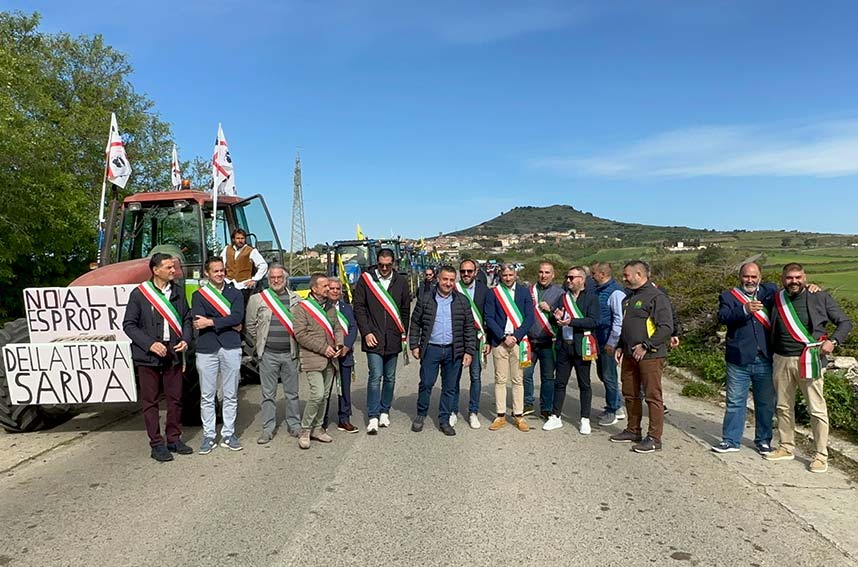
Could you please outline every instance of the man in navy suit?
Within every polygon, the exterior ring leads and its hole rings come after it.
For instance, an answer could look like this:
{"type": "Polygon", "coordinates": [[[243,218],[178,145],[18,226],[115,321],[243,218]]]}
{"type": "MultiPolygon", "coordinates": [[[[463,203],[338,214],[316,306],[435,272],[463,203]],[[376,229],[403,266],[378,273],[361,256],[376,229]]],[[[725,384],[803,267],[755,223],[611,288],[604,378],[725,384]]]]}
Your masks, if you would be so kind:
{"type": "MultiPolygon", "coordinates": [[[[357,324],[352,306],[342,300],[342,286],[340,280],[333,278],[329,278],[328,299],[335,304],[338,314],[337,324],[344,328],[344,339],[343,343],[344,349],[340,351],[338,362],[340,381],[340,389],[338,399],[338,417],[337,430],[349,433],[356,433],[360,430],[350,422],[351,410],[351,381],[354,365],[353,347],[357,337],[357,324]]],[[[330,392],[323,422],[323,428],[327,429],[329,421],[328,416],[328,409],[330,401],[330,392]]]]}
{"type": "Polygon", "coordinates": [[[485,316],[495,369],[495,388],[497,417],[489,427],[492,432],[506,425],[506,383],[512,381],[513,405],[513,416],[516,427],[521,431],[528,431],[529,427],[523,415],[524,407],[524,390],[522,364],[528,365],[525,360],[529,355],[527,333],[533,324],[534,317],[532,299],[526,286],[516,284],[517,273],[513,265],[504,265],[500,273],[501,283],[493,289],[486,304],[485,316]]]}
{"type": "Polygon", "coordinates": [[[719,321],[727,326],[726,345],[727,378],[726,385],[726,409],[722,430],[722,442],[711,448],[717,453],[738,452],[744,429],[749,386],[753,388],[755,421],[755,446],[762,455],[771,452],[772,422],[775,406],[775,394],[772,379],[772,359],[769,342],[771,326],[770,316],[774,297],[778,290],[775,284],[761,282],[761,271],[758,264],[751,262],[742,265],[739,273],[740,285],[722,293],[719,298],[719,321]]]}

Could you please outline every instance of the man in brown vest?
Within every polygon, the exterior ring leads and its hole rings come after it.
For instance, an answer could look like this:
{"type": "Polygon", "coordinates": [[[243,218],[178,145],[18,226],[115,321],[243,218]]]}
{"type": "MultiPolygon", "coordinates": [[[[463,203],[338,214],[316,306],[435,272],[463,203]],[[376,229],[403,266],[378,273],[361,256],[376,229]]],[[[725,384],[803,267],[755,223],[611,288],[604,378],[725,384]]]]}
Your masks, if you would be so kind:
{"type": "Polygon", "coordinates": [[[247,234],[242,228],[237,228],[231,233],[232,244],[225,247],[221,254],[226,270],[226,281],[233,284],[238,290],[247,290],[244,294],[249,294],[256,286],[259,281],[266,276],[269,266],[258,250],[246,243],[247,234]]]}

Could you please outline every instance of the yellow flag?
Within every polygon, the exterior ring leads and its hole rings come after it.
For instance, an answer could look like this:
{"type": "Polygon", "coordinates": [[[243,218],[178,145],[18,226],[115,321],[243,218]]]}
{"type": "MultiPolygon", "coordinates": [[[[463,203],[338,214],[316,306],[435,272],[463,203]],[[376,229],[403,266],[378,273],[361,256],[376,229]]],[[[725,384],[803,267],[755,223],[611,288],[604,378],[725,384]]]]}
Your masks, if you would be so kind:
{"type": "Polygon", "coordinates": [[[655,334],[656,328],[656,327],[652,319],[653,318],[648,317],[646,321],[646,326],[647,334],[648,338],[653,336],[655,334]]]}
{"type": "Polygon", "coordinates": [[[359,224],[357,226],[357,238],[358,240],[362,240],[366,239],[365,235],[363,233],[361,228],[359,224]]]}

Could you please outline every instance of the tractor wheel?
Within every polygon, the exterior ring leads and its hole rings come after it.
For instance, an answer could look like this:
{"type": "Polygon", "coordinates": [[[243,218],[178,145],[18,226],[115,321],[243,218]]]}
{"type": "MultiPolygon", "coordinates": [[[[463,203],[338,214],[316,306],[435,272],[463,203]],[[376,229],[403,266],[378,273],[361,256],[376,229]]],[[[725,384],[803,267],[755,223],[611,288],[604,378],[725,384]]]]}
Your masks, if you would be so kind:
{"type": "MultiPolygon", "coordinates": [[[[6,377],[5,361],[0,361],[0,424],[7,432],[26,432],[49,428],[68,420],[73,415],[70,405],[12,405],[6,377]]],[[[26,320],[22,318],[6,324],[0,331],[0,347],[8,344],[29,342],[29,335],[26,320]]]]}

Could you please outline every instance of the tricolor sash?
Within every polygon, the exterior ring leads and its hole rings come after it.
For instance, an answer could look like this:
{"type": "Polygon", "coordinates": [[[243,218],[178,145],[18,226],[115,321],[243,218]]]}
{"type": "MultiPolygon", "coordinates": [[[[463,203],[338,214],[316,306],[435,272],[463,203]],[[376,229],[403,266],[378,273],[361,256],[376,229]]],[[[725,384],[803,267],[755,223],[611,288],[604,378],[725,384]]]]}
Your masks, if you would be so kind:
{"type": "Polygon", "coordinates": [[[481,353],[484,349],[486,341],[485,325],[482,314],[481,314],[467,288],[461,281],[457,282],[460,291],[468,300],[474,321],[474,326],[477,332],[477,338],[479,342],[479,352],[481,353]]]}
{"type": "Polygon", "coordinates": [[[299,304],[319,325],[323,327],[329,339],[336,345],[336,341],[332,325],[328,318],[326,313],[318,303],[312,296],[308,296],[305,300],[301,301],[299,304]]]}
{"type": "Polygon", "coordinates": [[[219,290],[209,282],[207,284],[199,289],[199,293],[224,317],[230,316],[231,311],[231,302],[227,300],[219,290]]]}
{"type": "Polygon", "coordinates": [[[825,337],[818,341],[810,334],[800,320],[791,301],[787,295],[785,290],[781,290],[775,297],[775,303],[778,313],[792,338],[805,346],[799,358],[799,365],[800,377],[808,379],[815,379],[822,377],[822,369],[820,353],[820,345],[824,342],[825,337]]]}
{"type": "Polygon", "coordinates": [[[371,277],[367,272],[363,272],[361,275],[366,285],[373,295],[382,306],[395,323],[401,335],[401,342],[403,351],[407,353],[407,338],[401,318],[399,307],[387,290],[371,277]]]}
{"type": "Polygon", "coordinates": [[[155,286],[151,280],[139,284],[138,288],[146,299],[150,302],[153,307],[163,318],[176,335],[180,338],[182,337],[182,329],[178,312],[165,295],[155,286]]]}
{"type": "Polygon", "coordinates": [[[337,320],[340,326],[343,330],[344,335],[347,335],[349,328],[348,319],[342,312],[339,307],[339,304],[336,304],[337,320]]]}
{"type": "MultiPolygon", "coordinates": [[[[582,339],[582,359],[586,361],[591,360],[596,360],[598,357],[598,347],[597,342],[591,331],[584,331],[584,335],[582,339]]],[[[564,309],[572,319],[583,319],[584,316],[570,292],[567,292],[563,298],[564,309]]]]}
{"type": "MultiPolygon", "coordinates": [[[[514,327],[518,328],[523,324],[524,318],[508,288],[502,284],[493,288],[494,293],[498,301],[502,307],[508,319],[512,322],[514,327]]],[[[519,363],[522,368],[530,367],[532,363],[532,349],[527,335],[519,342],[519,363]]]]}
{"type": "MultiPolygon", "coordinates": [[[[771,330],[771,321],[768,312],[764,306],[763,309],[752,314],[766,330],[771,330]]],[[[743,291],[737,288],[732,288],[731,293],[743,306],[749,304],[753,299],[749,298],[743,291]]]]}
{"type": "Polygon", "coordinates": [[[546,315],[539,306],[539,298],[536,283],[530,287],[531,296],[533,300],[535,316],[537,321],[543,329],[552,339],[556,337],[556,330],[550,322],[546,315]]]}
{"type": "Polygon", "coordinates": [[[293,324],[293,317],[291,313],[285,306],[276,294],[269,287],[260,293],[261,299],[268,307],[286,329],[290,335],[294,338],[295,336],[293,324]]]}

